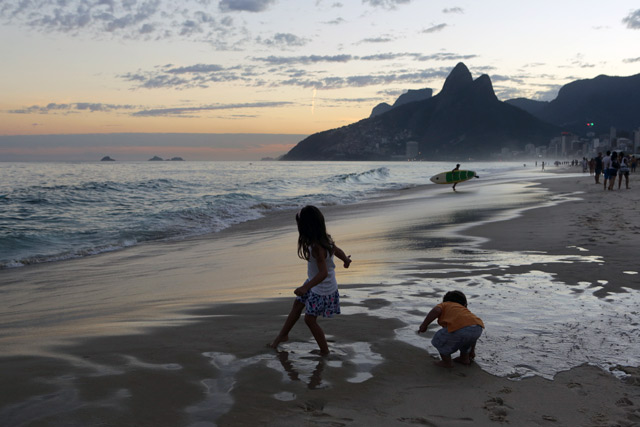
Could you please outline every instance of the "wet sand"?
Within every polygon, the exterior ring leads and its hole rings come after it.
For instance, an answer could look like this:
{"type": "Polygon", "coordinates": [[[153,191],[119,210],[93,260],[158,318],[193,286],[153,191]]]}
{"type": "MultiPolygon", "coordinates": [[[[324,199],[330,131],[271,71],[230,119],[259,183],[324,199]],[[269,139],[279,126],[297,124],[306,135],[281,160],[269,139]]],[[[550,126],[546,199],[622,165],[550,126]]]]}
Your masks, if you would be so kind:
{"type": "Polygon", "coordinates": [[[637,354],[624,356],[638,341],[639,263],[633,259],[640,246],[640,193],[631,180],[631,190],[604,192],[587,176],[569,174],[519,185],[459,187],[459,195],[435,187],[405,191],[389,199],[348,207],[324,207],[330,231],[354,259],[353,268],[337,271],[341,287],[343,315],[319,321],[329,338],[331,355],[325,359],[310,352],[316,347],[304,323],[300,321],[278,353],[265,347],[279,329],[292,302],[291,293],[306,268],[295,257],[295,233],[285,212],[207,239],[152,245],[81,260],[1,272],[3,294],[10,297],[1,318],[4,325],[0,339],[5,356],[0,359],[0,424],[4,426],[39,425],[91,426],[96,425],[140,426],[347,425],[561,425],[628,426],[640,424],[640,374],[637,354]],[[477,364],[446,369],[433,366],[432,327],[425,337],[414,332],[430,307],[453,285],[467,292],[472,310],[484,319],[488,329],[479,344],[477,364]],[[615,327],[572,324],[571,311],[556,318],[550,315],[571,304],[593,312],[593,324],[602,318],[615,327]],[[588,340],[604,331],[614,347],[611,353],[599,353],[603,343],[588,340]],[[551,321],[551,332],[566,327],[568,348],[543,327],[551,321]],[[607,309],[622,309],[620,316],[602,317],[607,309]],[[530,296],[530,312],[516,301],[530,296]],[[510,300],[520,309],[509,313],[510,300]],[[612,364],[598,359],[611,354],[612,364]],[[492,345],[507,350],[498,355],[492,345]],[[445,198],[445,205],[430,201],[445,198]]]}

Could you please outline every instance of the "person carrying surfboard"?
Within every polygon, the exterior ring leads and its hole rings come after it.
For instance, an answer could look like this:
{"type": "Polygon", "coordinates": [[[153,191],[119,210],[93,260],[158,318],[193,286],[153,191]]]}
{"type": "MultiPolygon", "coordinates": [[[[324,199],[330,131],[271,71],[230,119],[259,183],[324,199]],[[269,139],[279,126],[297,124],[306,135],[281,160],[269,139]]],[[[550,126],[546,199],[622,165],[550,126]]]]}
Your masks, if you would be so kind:
{"type": "MultiPolygon", "coordinates": [[[[459,170],[460,166],[460,164],[457,164],[455,168],[451,171],[454,172],[455,172],[459,170]]],[[[453,187],[452,186],[453,191],[456,191],[455,187],[456,187],[457,182],[454,182],[453,187]]]]}

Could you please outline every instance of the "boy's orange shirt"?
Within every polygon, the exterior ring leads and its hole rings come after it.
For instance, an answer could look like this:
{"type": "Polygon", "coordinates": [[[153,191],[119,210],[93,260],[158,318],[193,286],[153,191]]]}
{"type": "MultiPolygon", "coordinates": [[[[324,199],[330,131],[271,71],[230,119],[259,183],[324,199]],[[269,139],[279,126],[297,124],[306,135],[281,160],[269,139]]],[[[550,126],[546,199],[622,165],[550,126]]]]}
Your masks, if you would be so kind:
{"type": "Polygon", "coordinates": [[[484,329],[484,325],[481,319],[476,316],[461,304],[453,302],[442,302],[436,306],[441,308],[442,312],[438,318],[438,324],[443,327],[447,328],[448,332],[453,332],[457,330],[468,326],[479,325],[484,329]]]}

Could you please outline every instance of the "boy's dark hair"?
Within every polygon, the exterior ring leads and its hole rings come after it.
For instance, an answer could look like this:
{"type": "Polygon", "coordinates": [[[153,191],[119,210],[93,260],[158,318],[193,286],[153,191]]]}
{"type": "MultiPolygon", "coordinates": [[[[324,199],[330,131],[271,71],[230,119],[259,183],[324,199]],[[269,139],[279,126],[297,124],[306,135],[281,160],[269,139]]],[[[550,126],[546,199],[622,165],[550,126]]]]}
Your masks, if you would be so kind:
{"type": "Polygon", "coordinates": [[[453,302],[458,303],[464,306],[465,307],[467,307],[467,300],[464,294],[460,291],[454,290],[456,291],[450,291],[446,293],[443,299],[443,302],[453,302]]]}

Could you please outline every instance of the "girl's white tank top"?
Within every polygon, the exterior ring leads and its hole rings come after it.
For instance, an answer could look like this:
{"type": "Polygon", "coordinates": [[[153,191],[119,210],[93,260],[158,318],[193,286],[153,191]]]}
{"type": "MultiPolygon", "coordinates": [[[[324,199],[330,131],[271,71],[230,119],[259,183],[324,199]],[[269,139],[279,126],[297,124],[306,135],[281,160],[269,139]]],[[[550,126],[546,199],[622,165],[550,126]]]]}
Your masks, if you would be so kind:
{"type": "MultiPolygon", "coordinates": [[[[333,255],[327,252],[326,263],[328,271],[327,276],[322,282],[310,289],[312,292],[319,295],[329,295],[335,293],[338,289],[338,287],[335,275],[335,264],[333,259],[333,255]]],[[[310,249],[310,258],[308,262],[308,270],[307,268],[308,281],[318,274],[319,270],[318,271],[317,261],[313,256],[311,248],[310,249]]]]}

